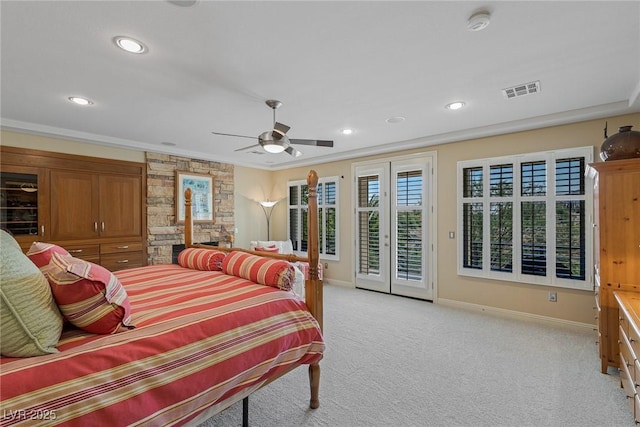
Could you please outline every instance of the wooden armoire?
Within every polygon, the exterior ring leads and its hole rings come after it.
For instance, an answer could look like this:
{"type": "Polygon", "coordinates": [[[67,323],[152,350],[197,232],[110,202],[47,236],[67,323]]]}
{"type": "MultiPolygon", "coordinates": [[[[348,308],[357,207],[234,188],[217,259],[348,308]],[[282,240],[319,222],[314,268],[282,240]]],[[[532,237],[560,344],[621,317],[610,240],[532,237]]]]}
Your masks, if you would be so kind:
{"type": "Polygon", "coordinates": [[[0,226],[11,233],[26,252],[34,240],[55,243],[67,249],[71,255],[99,264],[112,271],[146,265],[146,164],[140,163],[74,155],[13,147],[1,146],[0,151],[0,226]]]}
{"type": "Polygon", "coordinates": [[[617,291],[625,291],[640,292],[640,158],[638,159],[616,160],[591,164],[589,174],[594,178],[595,238],[595,278],[596,312],[599,354],[601,361],[601,371],[606,374],[609,366],[619,368],[619,309],[613,293],[617,291]]]}

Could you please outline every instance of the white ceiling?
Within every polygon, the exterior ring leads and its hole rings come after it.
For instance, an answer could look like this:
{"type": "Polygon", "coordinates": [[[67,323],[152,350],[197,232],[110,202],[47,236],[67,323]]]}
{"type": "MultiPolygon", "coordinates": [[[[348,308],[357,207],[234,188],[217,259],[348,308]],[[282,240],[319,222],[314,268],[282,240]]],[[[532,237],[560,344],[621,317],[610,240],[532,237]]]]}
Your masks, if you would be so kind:
{"type": "Polygon", "coordinates": [[[1,127],[149,151],[162,152],[267,169],[279,169],[470,138],[640,111],[640,1],[469,2],[451,1],[300,1],[296,2],[198,1],[191,7],[180,7],[166,1],[1,1],[1,127]],[[290,138],[335,140],[335,148],[296,146],[304,155],[296,160],[287,154],[259,154],[234,151],[252,144],[252,140],[212,135],[212,131],[255,136],[272,127],[272,112],[263,102],[271,97],[283,101],[276,120],[291,126],[290,138]],[[126,34],[147,44],[148,53],[136,56],[116,48],[112,37],[126,34]],[[541,93],[506,100],[500,89],[540,80],[541,93]],[[466,29],[468,18],[481,8],[492,13],[491,23],[484,31],[472,32],[466,29]],[[89,98],[95,103],[87,108],[74,105],[66,99],[73,94],[89,98]],[[444,105],[457,99],[466,102],[465,109],[446,111],[444,105]],[[393,116],[404,116],[405,122],[390,124],[385,120],[393,116]],[[353,128],[353,135],[340,135],[342,128],[353,128]]]}

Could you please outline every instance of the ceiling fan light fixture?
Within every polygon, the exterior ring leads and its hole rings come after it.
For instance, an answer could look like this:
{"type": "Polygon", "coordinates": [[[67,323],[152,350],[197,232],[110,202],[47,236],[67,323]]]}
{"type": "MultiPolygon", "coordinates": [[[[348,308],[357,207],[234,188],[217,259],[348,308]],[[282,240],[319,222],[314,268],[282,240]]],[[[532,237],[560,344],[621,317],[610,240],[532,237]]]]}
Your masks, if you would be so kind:
{"type": "Polygon", "coordinates": [[[283,141],[284,137],[279,140],[274,140],[273,136],[271,131],[267,131],[260,134],[259,139],[259,143],[265,151],[276,154],[284,151],[286,147],[283,141]]]}
{"type": "Polygon", "coordinates": [[[285,149],[285,147],[274,142],[268,142],[270,143],[265,143],[262,145],[266,152],[273,153],[275,154],[283,152],[285,149]]]}

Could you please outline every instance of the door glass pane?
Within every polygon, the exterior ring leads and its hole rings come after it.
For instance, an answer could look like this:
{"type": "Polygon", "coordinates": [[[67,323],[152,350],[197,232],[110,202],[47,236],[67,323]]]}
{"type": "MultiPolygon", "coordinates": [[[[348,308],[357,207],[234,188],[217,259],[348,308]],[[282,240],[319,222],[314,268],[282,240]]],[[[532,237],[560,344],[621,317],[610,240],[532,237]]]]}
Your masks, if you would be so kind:
{"type": "Polygon", "coordinates": [[[513,211],[511,202],[492,202],[490,205],[490,234],[491,242],[490,246],[491,256],[491,270],[496,271],[512,272],[513,268],[512,264],[513,250],[513,244],[512,240],[513,232],[513,211]]]}
{"type": "Polygon", "coordinates": [[[38,208],[37,203],[38,194],[37,175],[33,174],[26,174],[2,172],[0,176],[0,227],[9,233],[16,236],[25,235],[38,235],[38,208]]]}
{"type": "Polygon", "coordinates": [[[522,245],[522,273],[540,276],[546,276],[547,263],[546,242],[546,204],[543,200],[538,202],[521,202],[521,209],[522,245]]]}
{"type": "Polygon", "coordinates": [[[380,224],[378,211],[361,211],[358,215],[359,249],[358,271],[362,274],[380,274],[380,231],[379,226],[380,224]]]}
{"type": "Polygon", "coordinates": [[[380,198],[380,181],[378,176],[363,176],[358,178],[358,207],[378,207],[380,198]]]}
{"type": "Polygon", "coordinates": [[[418,170],[413,171],[397,173],[396,180],[397,206],[422,206],[422,190],[423,186],[422,177],[422,171],[418,170]]]}
{"type": "Polygon", "coordinates": [[[422,210],[414,210],[401,211],[397,213],[397,223],[396,236],[397,246],[396,277],[400,279],[411,280],[421,280],[423,275],[422,266],[422,210]]]}

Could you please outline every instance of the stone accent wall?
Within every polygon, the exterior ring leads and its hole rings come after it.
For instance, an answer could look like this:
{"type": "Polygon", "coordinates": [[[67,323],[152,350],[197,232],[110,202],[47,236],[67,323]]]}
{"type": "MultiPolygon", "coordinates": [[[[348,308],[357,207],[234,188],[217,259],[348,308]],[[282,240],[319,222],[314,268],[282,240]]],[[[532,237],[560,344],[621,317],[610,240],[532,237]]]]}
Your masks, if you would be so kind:
{"type": "Polygon", "coordinates": [[[234,167],[230,164],[188,158],[170,155],[146,152],[147,174],[147,214],[148,242],[147,247],[149,264],[171,263],[172,244],[184,244],[184,225],[176,223],[175,210],[176,197],[175,192],[175,171],[213,175],[214,219],[212,223],[194,223],[194,242],[204,242],[213,241],[224,242],[229,241],[229,235],[234,229],[234,167]]]}

